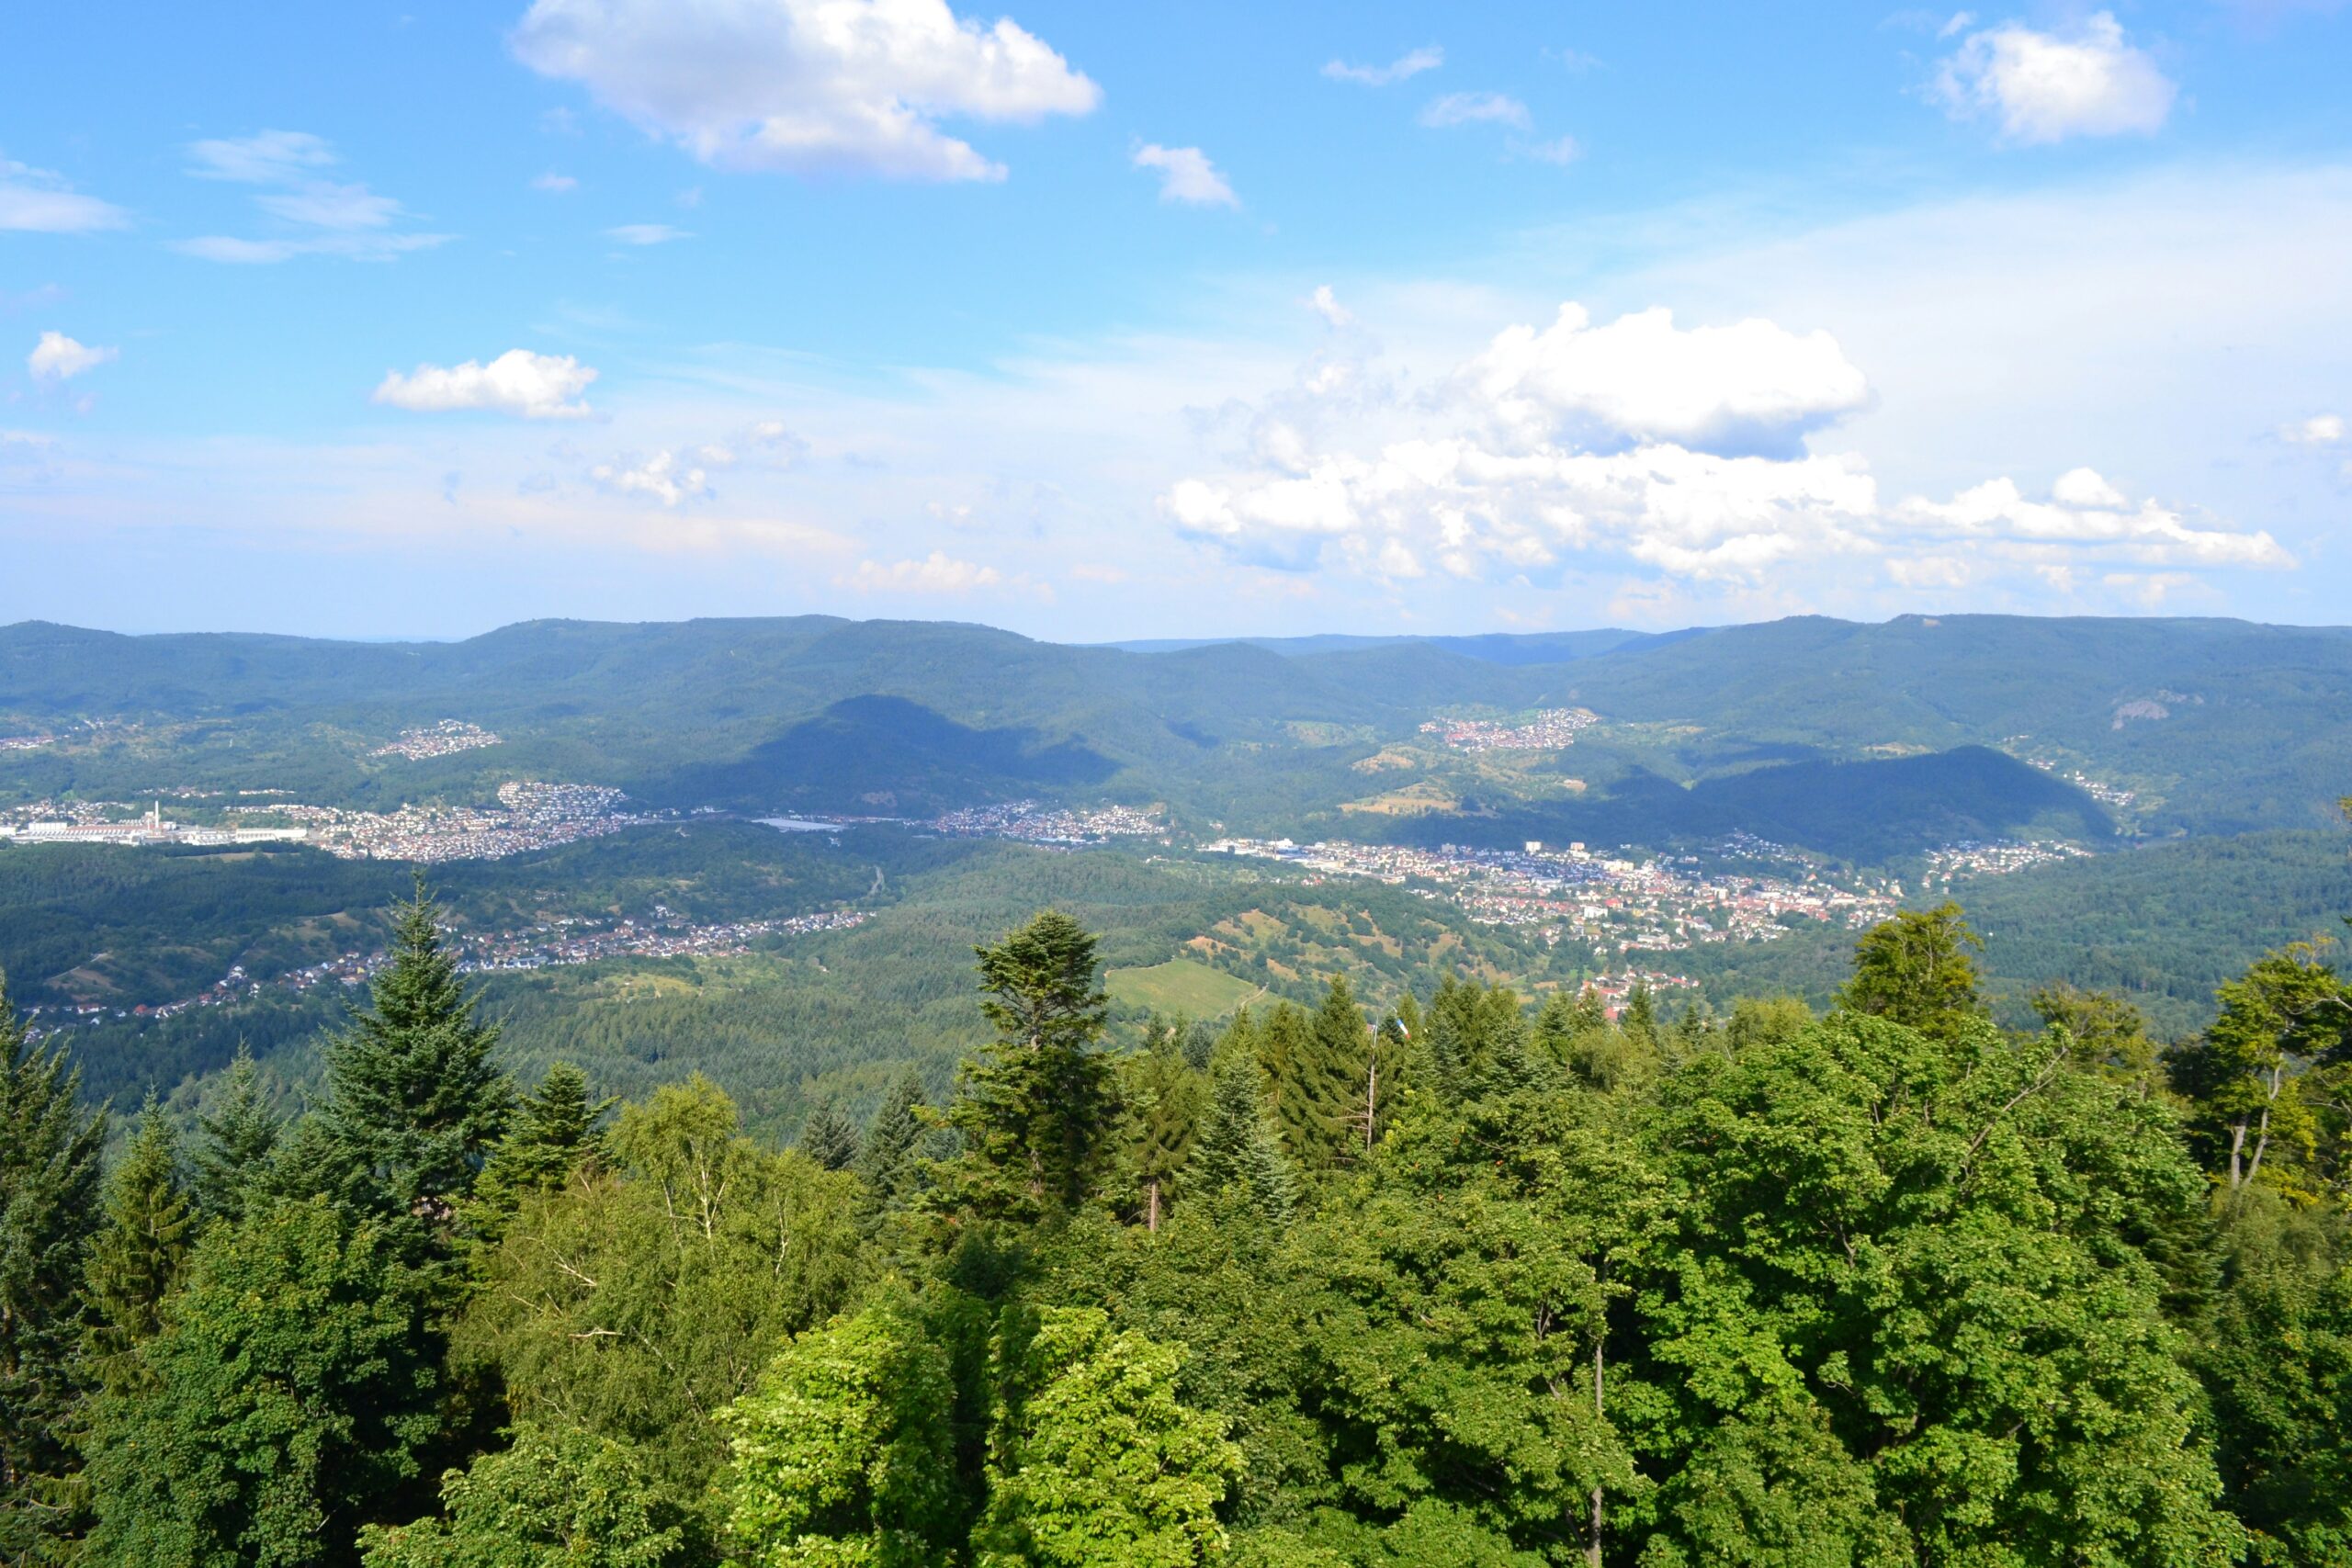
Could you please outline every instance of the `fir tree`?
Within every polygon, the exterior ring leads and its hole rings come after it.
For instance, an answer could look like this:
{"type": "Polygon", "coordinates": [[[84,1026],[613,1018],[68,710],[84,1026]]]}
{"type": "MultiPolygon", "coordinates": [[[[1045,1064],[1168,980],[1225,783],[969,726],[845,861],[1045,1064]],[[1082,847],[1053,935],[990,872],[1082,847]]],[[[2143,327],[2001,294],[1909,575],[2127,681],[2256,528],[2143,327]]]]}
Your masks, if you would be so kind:
{"type": "Polygon", "coordinates": [[[87,1273],[89,1317],[85,1338],[91,1365],[104,1386],[119,1389],[135,1381],[131,1371],[137,1348],[159,1331],[161,1303],[175,1277],[189,1244],[194,1219],[179,1179],[176,1135],[151,1091],[127,1152],[107,1184],[104,1224],[93,1245],[87,1273]]]}
{"type": "Polygon", "coordinates": [[[211,1112],[198,1116],[199,1139],[194,1153],[193,1193],[198,1209],[204,1216],[234,1222],[245,1213],[247,1193],[265,1177],[281,1126],[263,1094],[257,1066],[248,1048],[242,1043],[211,1112]]]}
{"type": "Polygon", "coordinates": [[[1645,1050],[1655,1049],[1658,1043],[1658,1026],[1654,997],[1645,980],[1637,977],[1629,991],[1618,1022],[1622,1032],[1636,1044],[1645,1050]]]}
{"type": "Polygon", "coordinates": [[[1130,1111],[1131,1175],[1136,1184],[1135,1203],[1148,1228],[1156,1231],[1192,1150],[1201,1107],[1202,1077],[1186,1063],[1182,1043],[1184,1026],[1162,1024],[1157,1018],[1147,1030],[1145,1049],[1128,1061],[1128,1086],[1123,1096],[1130,1111]]]}
{"type": "Polygon", "coordinates": [[[81,1300],[88,1248],[99,1219],[104,1117],[85,1114],[78,1107],[79,1075],[61,1054],[29,1043],[0,982],[0,1562],[25,1562],[66,1519],[53,1500],[53,1482],[67,1467],[75,1400],[80,1393],[81,1300]]]}
{"type": "Polygon", "coordinates": [[[1211,1203],[1244,1206],[1272,1223],[1286,1222],[1295,1208],[1298,1195],[1297,1176],[1283,1151],[1277,1122],[1266,1102],[1264,1079],[1255,1057],[1244,1050],[1227,1050],[1218,1058],[1185,1175],[1185,1191],[1211,1203]]]}
{"type": "Polygon", "coordinates": [[[854,1165],[861,1149],[855,1127],[830,1096],[822,1100],[807,1114],[796,1144],[799,1152],[827,1170],[842,1170],[854,1165]]]}
{"type": "Polygon", "coordinates": [[[617,1103],[616,1100],[592,1100],[585,1073],[568,1062],[551,1064],[537,1090],[518,1096],[509,1127],[484,1165],[475,1190],[488,1210],[509,1213],[525,1195],[559,1191],[574,1172],[598,1152],[597,1122],[617,1103]]]}
{"type": "Polygon", "coordinates": [[[982,1009],[1001,1038],[967,1064],[948,1122],[964,1135],[964,1150],[949,1174],[948,1201],[1001,1218],[1076,1209],[1092,1193],[1108,1151],[1106,1135],[1115,1124],[1117,1107],[1111,1059],[1099,1049],[1108,1001],[1097,980],[1096,940],[1068,915],[1047,909],[996,946],[976,949],[984,998],[982,1009]]]}
{"type": "Polygon", "coordinates": [[[452,956],[435,927],[436,908],[419,873],[413,897],[397,909],[392,961],[371,985],[371,1004],[327,1050],[328,1094],[318,1113],[327,1149],[356,1177],[366,1198],[442,1228],[471,1190],[481,1164],[506,1124],[513,1089],[490,1059],[498,1030],[477,1020],[452,956]]]}
{"type": "Polygon", "coordinates": [[[856,1165],[877,1205],[886,1207],[905,1198],[915,1182],[920,1152],[929,1130],[922,1114],[928,1104],[920,1073],[910,1067],[892,1084],[868,1128],[856,1165]]]}

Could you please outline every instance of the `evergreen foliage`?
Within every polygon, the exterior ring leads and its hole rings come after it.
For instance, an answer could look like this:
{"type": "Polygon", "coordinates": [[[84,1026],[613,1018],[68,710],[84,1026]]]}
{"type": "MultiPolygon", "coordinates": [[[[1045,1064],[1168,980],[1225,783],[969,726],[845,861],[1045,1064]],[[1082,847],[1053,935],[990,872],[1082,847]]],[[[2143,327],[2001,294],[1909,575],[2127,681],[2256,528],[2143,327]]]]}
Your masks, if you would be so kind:
{"type": "Polygon", "coordinates": [[[858,1132],[832,1100],[820,1100],[805,1121],[797,1145],[802,1154],[827,1170],[843,1170],[855,1163],[861,1151],[858,1132]]]}
{"type": "Polygon", "coordinates": [[[1093,1194],[1110,1152],[1106,1132],[1115,1123],[1117,1106],[1113,1064],[1099,1046],[1105,1026],[1106,998],[1099,985],[1095,939],[1066,914],[1048,909],[998,944],[977,949],[985,1014],[1000,1038],[967,1064],[946,1121],[963,1135],[964,1150],[946,1175],[945,1203],[989,1218],[1027,1218],[1072,1210],[1093,1194]]]}
{"type": "Polygon", "coordinates": [[[100,1220],[101,1156],[107,1123],[77,1105],[79,1077],[61,1052],[30,1043],[0,978],[0,1561],[27,1560],[72,1521],[56,1488],[66,1470],[85,1380],[79,1354],[83,1325],[83,1289],[87,1254],[100,1220]]]}
{"type": "Polygon", "coordinates": [[[94,1242],[88,1265],[86,1351],[95,1375],[108,1388],[121,1388],[134,1374],[134,1355],[160,1328],[162,1304],[187,1250],[194,1219],[179,1177],[177,1134],[151,1095],[123,1157],[107,1178],[104,1224],[94,1242]]]}
{"type": "Polygon", "coordinates": [[[855,1165],[873,1203],[885,1208],[901,1202],[912,1192],[918,1175],[918,1160],[928,1129],[922,1114],[928,1108],[922,1076],[910,1068],[894,1079],[868,1128],[855,1165]]]}
{"type": "Polygon", "coordinates": [[[477,1193],[487,1205],[510,1213],[526,1194],[547,1194],[560,1190],[578,1169],[600,1156],[599,1123],[617,1101],[593,1099],[585,1074],[571,1063],[557,1062],[548,1068],[537,1089],[516,1097],[514,1115],[483,1167],[477,1182],[477,1193]]]}
{"type": "Polygon", "coordinates": [[[435,926],[437,908],[419,873],[412,897],[395,910],[391,960],[371,983],[369,1004],[327,1049],[327,1095],[316,1113],[337,1182],[334,1188],[445,1233],[510,1116],[513,1091],[491,1058],[498,1030],[477,1021],[453,958],[435,926]]]}
{"type": "Polygon", "coordinates": [[[319,1199],[259,1207],[240,1224],[209,1227],[190,1253],[182,1286],[167,1301],[161,1332],[140,1349],[141,1377],[97,1402],[90,1478],[97,1522],[88,1543],[89,1560],[102,1568],[278,1568],[353,1562],[359,1526],[403,1504],[420,1471],[419,1455],[441,1427],[442,1349],[429,1327],[425,1282],[383,1223],[354,1220],[319,1199]]]}
{"type": "Polygon", "coordinates": [[[200,1215],[233,1222],[243,1217],[248,1191],[265,1179],[281,1128],[263,1092],[259,1070],[249,1049],[241,1042],[235,1057],[208,1111],[198,1115],[192,1194],[200,1215]]]}
{"type": "Polygon", "coordinates": [[[1185,1193],[1212,1205],[1242,1207],[1274,1224],[1288,1221],[1299,1199],[1299,1183],[1266,1101],[1263,1076],[1253,1055],[1240,1048],[1225,1051],[1214,1066],[1210,1092],[1185,1175],[1185,1193]]]}

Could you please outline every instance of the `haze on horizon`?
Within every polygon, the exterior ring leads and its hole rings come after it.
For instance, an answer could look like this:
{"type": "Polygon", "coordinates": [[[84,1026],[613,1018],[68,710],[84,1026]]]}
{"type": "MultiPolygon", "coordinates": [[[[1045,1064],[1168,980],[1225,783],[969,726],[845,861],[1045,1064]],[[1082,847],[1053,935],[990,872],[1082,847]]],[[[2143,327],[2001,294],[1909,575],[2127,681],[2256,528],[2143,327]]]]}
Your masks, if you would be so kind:
{"type": "Polygon", "coordinates": [[[1609,7],[1205,5],[1159,16],[1048,0],[979,7],[937,0],[503,0],[449,6],[26,11],[0,38],[0,622],[446,638],[544,615],[620,620],[808,614],[979,621],[1063,642],[1239,635],[1469,633],[1972,611],[2345,620],[2352,473],[2352,10],[2336,0],[2167,0],[2111,9],[2023,3],[1989,11],[1609,7]]]}

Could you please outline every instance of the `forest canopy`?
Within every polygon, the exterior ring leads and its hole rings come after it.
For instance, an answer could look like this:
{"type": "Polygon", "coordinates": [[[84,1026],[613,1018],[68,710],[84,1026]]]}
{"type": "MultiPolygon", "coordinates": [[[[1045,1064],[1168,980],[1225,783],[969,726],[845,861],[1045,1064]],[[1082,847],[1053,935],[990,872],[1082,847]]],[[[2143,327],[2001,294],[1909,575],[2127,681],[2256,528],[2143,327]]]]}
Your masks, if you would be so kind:
{"type": "Polygon", "coordinates": [[[281,1122],[264,1067],[242,1057],[187,1126],[152,1102],[122,1137],[84,1102],[67,1054],[0,1021],[0,1562],[444,1568],[837,1564],[1984,1564],[2352,1563],[2352,992],[2325,945],[2282,948],[2221,986],[2212,1027],[2167,1048],[2123,1000],[2065,985],[2035,993],[2040,1029],[1999,1028],[1983,995],[1981,944],[1956,906],[1909,911],[1861,935],[1835,1004],[1664,1002],[1637,987],[1613,1017],[1593,991],[1529,1000],[1474,977],[1375,994],[1332,976],[1317,1006],[1265,998],[1216,1025],[1155,1018],[1137,1046],[1114,1043],[1096,936],[1051,908],[978,948],[969,1009],[979,1045],[944,1095],[904,1075],[864,1126],[820,1101],[788,1148],[752,1138],[729,1095],[695,1075],[617,1104],[567,1062],[516,1083],[419,883],[365,1004],[323,1043],[324,1078],[307,1111],[281,1122]]]}

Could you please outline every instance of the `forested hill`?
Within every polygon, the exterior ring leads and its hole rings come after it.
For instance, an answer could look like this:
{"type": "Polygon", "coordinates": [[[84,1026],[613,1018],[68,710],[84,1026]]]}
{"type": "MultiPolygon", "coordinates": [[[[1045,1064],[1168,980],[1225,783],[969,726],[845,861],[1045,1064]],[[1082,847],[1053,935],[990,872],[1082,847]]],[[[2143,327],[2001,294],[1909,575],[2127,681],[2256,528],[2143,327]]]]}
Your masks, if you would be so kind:
{"type": "Polygon", "coordinates": [[[2352,632],[2211,620],[1907,616],[1871,626],[1814,617],[1655,636],[1619,631],[1430,638],[1339,637],[1123,647],[1061,646],[972,625],[807,617],[635,625],[533,621],[457,643],[365,644],[237,635],[128,637],[33,623],[0,629],[0,733],[59,731],[54,745],[0,754],[0,800],[140,791],[162,782],[284,788],[348,805],[480,788],[495,774],[605,784],[660,805],[912,810],[1015,797],[1152,801],[1238,829],[1375,836],[1398,813],[1479,818],[1654,777],[1679,787],[1785,764],[1869,761],[1986,746],[2129,800],[2121,826],[2143,837],[2312,827],[2327,820],[2352,733],[2352,632]],[[1433,716],[1479,714],[1498,721],[1545,710],[1587,710],[1595,726],[1544,757],[1464,756],[1422,732],[1433,716]],[[401,728],[454,717],[503,737],[499,752],[392,768],[370,753],[401,728]]]}

